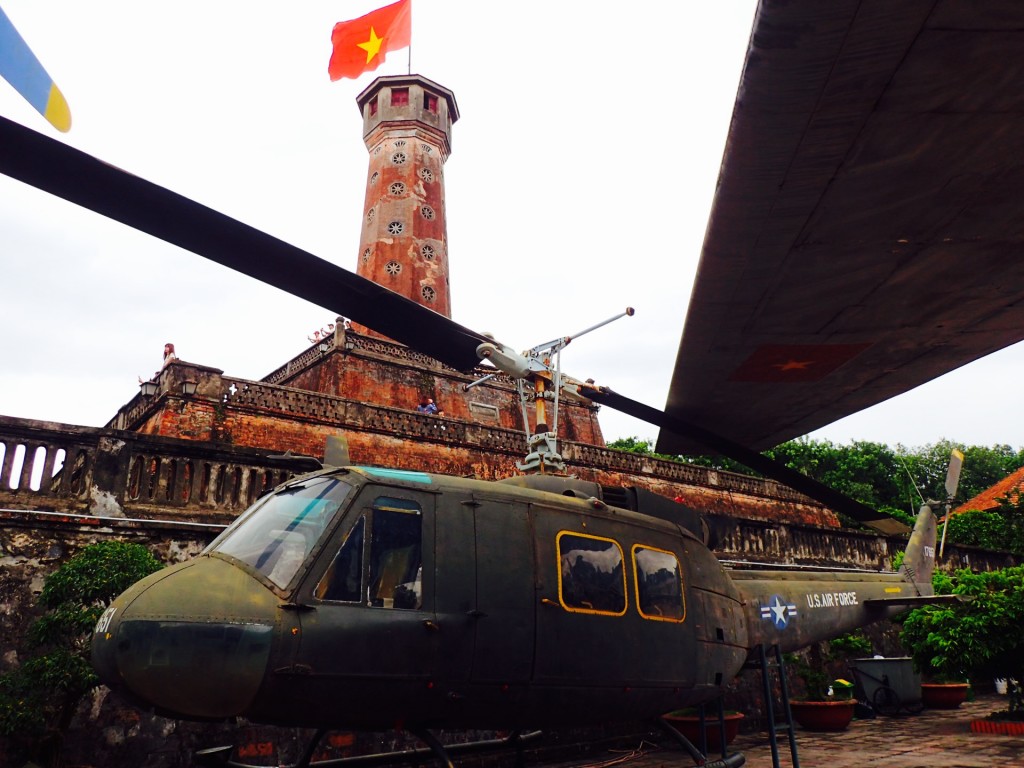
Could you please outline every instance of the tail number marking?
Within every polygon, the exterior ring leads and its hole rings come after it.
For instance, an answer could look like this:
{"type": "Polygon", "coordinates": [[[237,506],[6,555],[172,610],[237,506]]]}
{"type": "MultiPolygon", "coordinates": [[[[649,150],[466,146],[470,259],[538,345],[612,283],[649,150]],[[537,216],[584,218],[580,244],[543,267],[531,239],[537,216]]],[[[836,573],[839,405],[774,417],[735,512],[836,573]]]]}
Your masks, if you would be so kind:
{"type": "Polygon", "coordinates": [[[117,609],[115,607],[111,606],[101,615],[96,625],[94,632],[97,634],[102,634],[106,633],[117,609]]]}

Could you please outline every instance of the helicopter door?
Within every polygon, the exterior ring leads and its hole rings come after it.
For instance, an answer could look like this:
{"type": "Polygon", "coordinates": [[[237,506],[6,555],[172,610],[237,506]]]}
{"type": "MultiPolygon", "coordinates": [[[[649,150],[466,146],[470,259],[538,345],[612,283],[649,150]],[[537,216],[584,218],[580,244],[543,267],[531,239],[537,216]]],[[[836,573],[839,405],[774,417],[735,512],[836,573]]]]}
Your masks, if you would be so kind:
{"type": "Polygon", "coordinates": [[[377,691],[381,681],[395,684],[396,695],[405,686],[420,686],[431,677],[437,663],[437,633],[430,630],[434,625],[432,581],[434,521],[434,495],[402,489],[368,486],[330,543],[324,549],[319,567],[314,569],[306,601],[312,609],[300,613],[301,637],[295,665],[333,685],[374,686],[377,691]]]}
{"type": "Polygon", "coordinates": [[[640,663],[634,654],[635,640],[630,631],[636,629],[628,609],[627,552],[616,538],[592,530],[580,516],[549,508],[535,507],[537,531],[536,541],[538,562],[537,652],[534,680],[539,683],[560,683],[568,681],[596,686],[611,681],[630,681],[636,678],[636,666],[640,663]]]}
{"type": "Polygon", "coordinates": [[[471,675],[474,682],[493,682],[512,683],[529,681],[532,672],[535,612],[535,598],[532,530],[527,505],[478,497],[475,513],[476,525],[476,640],[471,675]]]}

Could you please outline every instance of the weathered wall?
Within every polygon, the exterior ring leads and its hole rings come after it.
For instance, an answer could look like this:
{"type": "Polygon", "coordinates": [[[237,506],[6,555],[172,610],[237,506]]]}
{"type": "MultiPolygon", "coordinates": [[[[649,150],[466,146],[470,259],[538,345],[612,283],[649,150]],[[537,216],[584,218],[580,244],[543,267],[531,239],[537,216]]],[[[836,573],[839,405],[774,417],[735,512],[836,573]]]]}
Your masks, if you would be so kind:
{"type": "MultiPolygon", "coordinates": [[[[221,370],[176,360],[163,369],[157,379],[159,393],[149,399],[139,394],[119,410],[108,426],[151,434],[197,440],[212,440],[284,451],[305,432],[313,432],[309,423],[335,427],[360,426],[347,412],[349,404],[367,405],[417,415],[415,409],[425,395],[431,397],[448,418],[477,426],[519,432],[518,444],[522,445],[522,409],[513,383],[506,377],[497,377],[466,391],[465,386],[476,379],[446,367],[431,358],[394,343],[337,328],[334,335],[313,346],[257,383],[224,376],[221,370]],[[182,383],[194,381],[199,389],[193,397],[182,396],[182,383]],[[241,421],[235,418],[240,408],[250,417],[241,421]],[[279,419],[261,424],[260,418],[279,419]],[[280,419],[297,421],[289,426],[280,419]]],[[[598,409],[595,405],[563,401],[560,406],[559,435],[565,440],[603,446],[604,440],[597,418],[598,409]]],[[[531,405],[527,415],[535,428],[535,415],[531,405]]],[[[517,445],[516,453],[526,452],[517,445]]]]}

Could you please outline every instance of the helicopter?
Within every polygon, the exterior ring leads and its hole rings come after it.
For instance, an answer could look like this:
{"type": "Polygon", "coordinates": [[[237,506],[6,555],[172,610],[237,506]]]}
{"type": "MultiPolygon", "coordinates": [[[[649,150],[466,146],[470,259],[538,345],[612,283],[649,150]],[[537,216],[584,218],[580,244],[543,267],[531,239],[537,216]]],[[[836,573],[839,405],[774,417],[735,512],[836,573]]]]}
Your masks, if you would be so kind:
{"type": "MultiPolygon", "coordinates": [[[[360,728],[519,727],[600,722],[625,714],[640,717],[716,699],[754,647],[770,644],[788,651],[932,600],[930,577],[935,561],[935,518],[929,507],[921,509],[899,574],[728,569],[714,555],[698,514],[660,497],[544,473],[494,483],[374,467],[330,468],[289,481],[258,502],[197,558],[143,580],[115,601],[95,626],[93,656],[100,677],[168,715],[199,720],[243,716],[269,723],[360,728]]],[[[759,339],[746,348],[731,341],[750,329],[751,319],[722,325],[717,346],[705,338],[722,310],[704,299],[721,280],[719,239],[733,221],[743,173],[726,164],[722,185],[690,315],[699,336],[684,335],[669,407],[660,412],[602,386],[565,377],[545,358],[530,357],[257,230],[7,121],[1,121],[2,172],[326,307],[339,306],[354,320],[460,370],[474,369],[485,357],[500,371],[640,416],[662,428],[662,441],[693,442],[735,458],[881,530],[897,530],[886,517],[765,460],[755,449],[778,436],[908,386],[908,376],[934,375],[1020,337],[1015,294],[955,327],[953,312],[924,328],[936,338],[923,372],[904,373],[923,354],[911,343],[881,361],[870,357],[890,345],[838,337],[827,351],[807,331],[780,356],[763,367],[781,373],[812,370],[811,351],[832,353],[826,373],[794,382],[757,376],[759,339]],[[716,427],[730,393],[732,408],[760,384],[766,385],[748,425],[739,409],[723,431],[716,427]],[[822,408],[821,380],[839,371],[843,398],[822,408]],[[707,375],[694,377],[688,355],[691,343],[706,350],[707,375]],[[719,389],[706,413],[695,406],[690,390],[719,389]],[[763,403],[788,387],[777,409],[763,403]]],[[[931,264],[952,265],[975,242],[936,235],[892,238],[886,256],[928,256],[931,264]]],[[[785,50],[769,32],[808,5],[764,3],[751,42],[757,52],[785,50]]],[[[817,269],[805,294],[828,281],[828,265],[846,276],[863,256],[863,239],[817,269]]],[[[771,76],[752,55],[741,93],[754,94],[771,76]]],[[[971,263],[981,274],[972,286],[1013,263],[1007,255],[971,263]]],[[[738,155],[753,118],[740,106],[732,133],[738,155]]],[[[776,215],[769,204],[748,225],[755,230],[776,215]]],[[[774,329],[785,319],[785,311],[760,316],[774,329]]],[[[749,267],[762,253],[727,255],[749,267]]],[[[815,223],[832,208],[810,202],[815,223]]],[[[918,316],[938,304],[907,302],[918,316]]],[[[804,238],[794,250],[811,251],[819,241],[804,238]]],[[[787,264],[793,247],[763,269],[787,264]]],[[[841,187],[828,170],[825,187],[841,187]]],[[[760,307],[781,303],[770,293],[760,307]]]]}

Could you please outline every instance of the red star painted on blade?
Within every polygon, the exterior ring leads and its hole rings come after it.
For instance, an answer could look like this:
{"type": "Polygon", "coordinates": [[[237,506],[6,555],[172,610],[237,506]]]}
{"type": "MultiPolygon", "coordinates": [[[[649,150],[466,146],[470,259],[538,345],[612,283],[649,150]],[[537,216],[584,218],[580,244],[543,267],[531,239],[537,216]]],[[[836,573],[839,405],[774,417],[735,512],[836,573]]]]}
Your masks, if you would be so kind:
{"type": "Polygon", "coordinates": [[[785,345],[763,345],[754,350],[730,377],[730,381],[768,383],[798,383],[819,381],[868,348],[870,343],[857,344],[785,345]]]}

